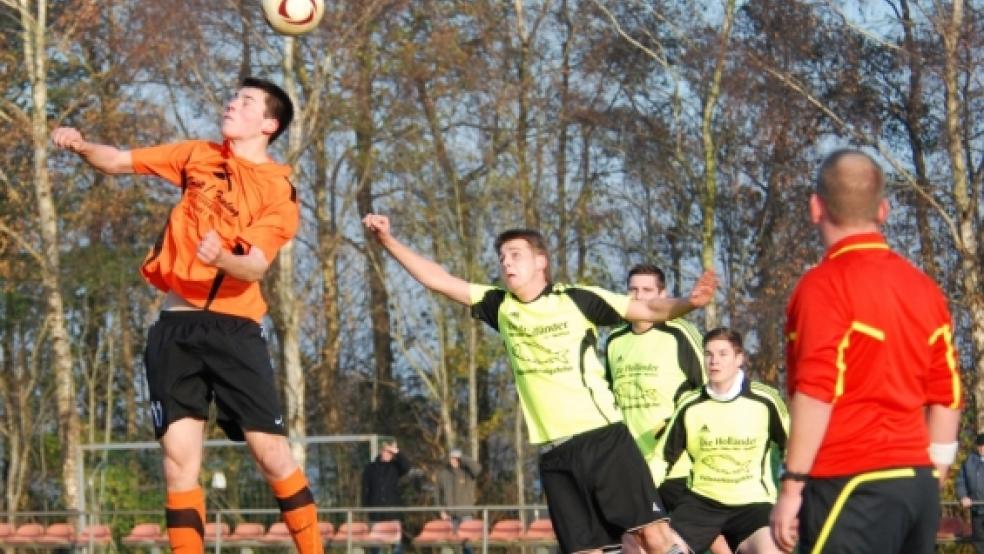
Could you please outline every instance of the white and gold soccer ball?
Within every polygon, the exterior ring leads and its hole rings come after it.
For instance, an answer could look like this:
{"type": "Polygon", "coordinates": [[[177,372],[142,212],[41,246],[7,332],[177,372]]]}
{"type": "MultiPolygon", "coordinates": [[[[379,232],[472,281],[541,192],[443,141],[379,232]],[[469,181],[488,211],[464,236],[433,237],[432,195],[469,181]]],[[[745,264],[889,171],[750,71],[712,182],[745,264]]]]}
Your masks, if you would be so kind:
{"type": "Polygon", "coordinates": [[[276,32],[286,35],[300,35],[313,29],[318,25],[324,14],[324,0],[262,0],[262,8],[265,19],[276,32]]]}

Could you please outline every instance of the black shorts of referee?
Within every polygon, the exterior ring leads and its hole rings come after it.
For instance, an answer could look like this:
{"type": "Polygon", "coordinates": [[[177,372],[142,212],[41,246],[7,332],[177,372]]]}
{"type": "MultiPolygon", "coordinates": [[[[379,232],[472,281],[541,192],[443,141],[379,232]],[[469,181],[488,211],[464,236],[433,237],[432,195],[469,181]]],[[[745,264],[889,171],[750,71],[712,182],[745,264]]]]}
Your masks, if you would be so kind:
{"type": "Polygon", "coordinates": [[[933,468],[893,468],[834,478],[809,478],[803,490],[803,501],[799,515],[800,525],[799,552],[806,554],[816,553],[887,554],[928,554],[936,551],[935,539],[939,518],[939,484],[933,468]]]}
{"type": "Polygon", "coordinates": [[[693,552],[705,552],[719,535],[723,535],[732,552],[737,552],[738,546],[759,529],[768,527],[770,514],[773,507],[772,503],[753,503],[736,506],[727,505],[703,496],[689,492],[680,498],[672,513],[671,526],[687,544],[693,552]]]}
{"type": "Polygon", "coordinates": [[[145,364],[149,387],[150,405],[155,434],[159,440],[172,422],[185,418],[207,419],[211,402],[215,402],[217,409],[217,422],[231,440],[244,441],[244,430],[254,430],[272,434],[287,435],[265,338],[260,325],[251,319],[212,312],[190,311],[164,311],[149,331],[145,354],[145,364]]]}
{"type": "Polygon", "coordinates": [[[553,444],[542,445],[539,460],[540,477],[546,496],[552,522],[562,552],[571,553],[620,545],[622,534],[642,528],[668,517],[659,497],[648,466],[624,423],[620,422],[578,434],[553,444]]]}

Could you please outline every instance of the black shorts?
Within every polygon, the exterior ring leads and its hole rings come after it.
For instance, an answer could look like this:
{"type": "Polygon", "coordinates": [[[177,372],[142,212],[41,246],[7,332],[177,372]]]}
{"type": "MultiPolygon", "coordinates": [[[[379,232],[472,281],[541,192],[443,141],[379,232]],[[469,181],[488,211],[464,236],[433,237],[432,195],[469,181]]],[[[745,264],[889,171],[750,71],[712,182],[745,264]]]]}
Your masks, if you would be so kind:
{"type": "Polygon", "coordinates": [[[800,517],[800,552],[870,554],[919,554],[935,552],[935,538],[939,517],[939,494],[938,481],[932,468],[898,468],[874,471],[838,478],[810,478],[804,489],[800,517]]]}
{"type": "Polygon", "coordinates": [[[736,552],[739,545],[759,529],[769,526],[769,519],[773,504],[769,503],[753,503],[737,506],[730,506],[696,494],[689,492],[681,498],[672,513],[671,526],[694,552],[703,552],[708,549],[719,534],[724,536],[732,552],[736,552]]]}
{"type": "Polygon", "coordinates": [[[678,505],[681,499],[686,495],[690,493],[686,477],[666,479],[658,486],[658,491],[665,507],[669,511],[671,515],[678,505]]]}
{"type": "Polygon", "coordinates": [[[164,311],[148,333],[145,360],[155,435],[159,440],[172,422],[185,418],[208,419],[210,402],[214,399],[217,409],[217,422],[229,438],[236,441],[244,441],[244,429],[287,435],[265,338],[259,324],[247,318],[202,311],[164,311]]]}
{"type": "Polygon", "coordinates": [[[539,458],[540,479],[546,496],[551,518],[562,552],[575,552],[619,545],[623,534],[667,518],[647,464],[624,423],[617,423],[576,435],[558,446],[541,454],[539,458]]]}

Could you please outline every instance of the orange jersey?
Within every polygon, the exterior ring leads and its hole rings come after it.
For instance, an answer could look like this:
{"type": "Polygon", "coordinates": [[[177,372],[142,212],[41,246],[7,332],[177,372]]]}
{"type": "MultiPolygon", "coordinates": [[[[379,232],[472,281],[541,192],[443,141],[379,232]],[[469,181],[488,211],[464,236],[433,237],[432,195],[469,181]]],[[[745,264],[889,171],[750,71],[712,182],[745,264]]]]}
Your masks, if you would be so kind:
{"type": "Polygon", "coordinates": [[[241,281],[201,262],[195,254],[204,234],[214,229],[221,238],[225,249],[242,255],[254,247],[260,249],[268,261],[272,261],[280,247],[294,236],[299,222],[299,209],[295,191],[288,179],[290,166],[274,163],[256,164],[236,157],[226,146],[204,141],[187,141],[174,144],[132,150],[133,169],[136,173],[155,175],[183,188],[181,198],[171,211],[166,226],[141,266],[141,273],[150,284],[165,292],[173,291],[191,304],[211,311],[250,318],[259,322],[267,310],[258,282],[241,281]]]}
{"type": "Polygon", "coordinates": [[[962,389],[953,338],[953,326],[944,295],[934,282],[901,256],[891,251],[880,233],[864,233],[844,238],[829,249],[822,262],[804,275],[793,293],[787,311],[787,368],[789,395],[799,392],[832,405],[831,419],[810,473],[813,477],[834,477],[893,467],[930,466],[927,448],[930,442],[924,408],[931,403],[959,409],[962,405],[962,389]]]}

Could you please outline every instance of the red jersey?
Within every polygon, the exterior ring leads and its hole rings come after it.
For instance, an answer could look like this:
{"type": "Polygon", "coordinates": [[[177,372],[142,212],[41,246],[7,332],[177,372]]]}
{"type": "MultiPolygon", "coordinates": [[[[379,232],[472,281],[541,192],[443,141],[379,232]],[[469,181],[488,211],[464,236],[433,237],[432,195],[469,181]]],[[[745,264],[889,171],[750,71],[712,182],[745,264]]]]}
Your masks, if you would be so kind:
{"type": "Polygon", "coordinates": [[[809,475],[816,477],[844,476],[883,468],[931,465],[928,455],[929,438],[924,407],[934,403],[957,409],[962,406],[961,383],[953,341],[952,323],[944,295],[931,279],[899,255],[891,251],[880,233],[868,233],[850,236],[831,246],[820,263],[801,278],[788,304],[786,329],[788,386],[790,397],[797,391],[832,405],[831,419],[809,475]]]}
{"type": "Polygon", "coordinates": [[[241,281],[201,262],[196,256],[198,244],[208,231],[214,229],[221,238],[225,249],[240,254],[247,253],[253,247],[258,247],[269,261],[273,260],[279,248],[294,236],[299,222],[299,210],[295,191],[288,179],[291,167],[275,163],[256,164],[236,157],[226,146],[202,141],[189,141],[173,144],[132,150],[133,168],[136,173],[157,175],[183,188],[182,197],[171,212],[166,226],[145,260],[140,272],[148,282],[162,291],[173,291],[191,304],[212,311],[250,318],[259,322],[267,310],[258,282],[241,281]]]}

